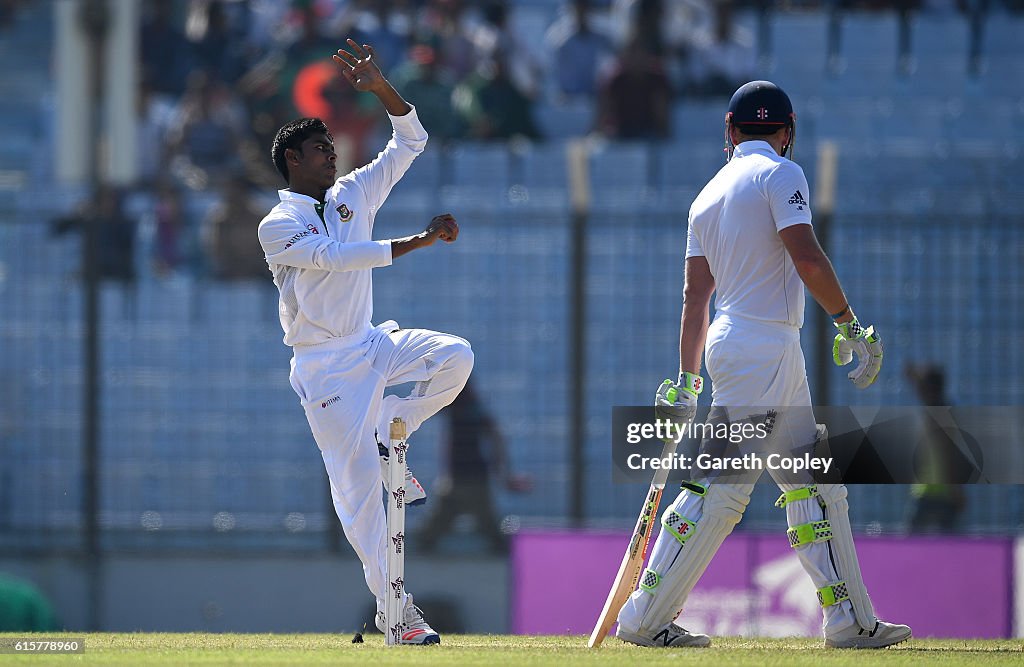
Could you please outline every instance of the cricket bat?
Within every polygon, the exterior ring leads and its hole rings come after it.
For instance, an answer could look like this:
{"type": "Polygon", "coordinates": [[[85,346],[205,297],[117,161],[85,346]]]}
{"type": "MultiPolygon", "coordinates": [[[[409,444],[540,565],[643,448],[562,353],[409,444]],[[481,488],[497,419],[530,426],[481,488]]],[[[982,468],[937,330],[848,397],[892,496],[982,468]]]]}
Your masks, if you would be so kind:
{"type": "MultiPolygon", "coordinates": [[[[588,648],[599,647],[615,622],[619,612],[627,599],[636,588],[647,551],[654,522],[670,470],[666,467],[656,471],[627,548],[603,609],[588,642],[588,648]]],[[[664,446],[661,456],[663,460],[673,455],[678,445],[674,440],[669,439],[664,446]]]]}

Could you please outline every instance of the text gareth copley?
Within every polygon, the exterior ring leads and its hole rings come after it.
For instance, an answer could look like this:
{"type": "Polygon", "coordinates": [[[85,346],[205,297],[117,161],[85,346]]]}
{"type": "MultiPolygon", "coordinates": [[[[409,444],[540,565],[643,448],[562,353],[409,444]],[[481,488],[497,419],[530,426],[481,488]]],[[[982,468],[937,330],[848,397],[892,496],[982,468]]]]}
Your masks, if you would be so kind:
{"type": "Polygon", "coordinates": [[[815,457],[809,454],[798,456],[786,456],[775,453],[763,457],[750,453],[741,456],[729,457],[717,457],[707,454],[700,454],[695,457],[676,454],[666,457],[646,457],[638,453],[627,456],[627,466],[632,470],[656,470],[660,469],[718,471],[769,470],[783,470],[795,472],[810,470],[829,472],[834,462],[831,457],[815,457]]]}

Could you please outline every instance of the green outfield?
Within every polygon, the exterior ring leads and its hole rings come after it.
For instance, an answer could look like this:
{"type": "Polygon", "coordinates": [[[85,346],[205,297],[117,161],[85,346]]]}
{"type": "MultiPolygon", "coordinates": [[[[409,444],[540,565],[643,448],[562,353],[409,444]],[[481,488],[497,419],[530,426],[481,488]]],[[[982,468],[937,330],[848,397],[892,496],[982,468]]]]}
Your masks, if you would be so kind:
{"type": "MultiPolygon", "coordinates": [[[[587,650],[584,636],[444,635],[442,646],[384,648],[381,634],[370,634],[364,644],[351,644],[352,635],[190,634],[136,634],[46,635],[56,637],[85,639],[85,653],[76,655],[0,655],[0,664],[63,665],[74,664],[99,665],[318,665],[371,664],[392,665],[576,665],[677,664],[746,666],[778,665],[782,667],[863,665],[1020,664],[1024,661],[1024,640],[913,640],[891,649],[872,651],[825,651],[819,641],[804,639],[762,639],[716,638],[712,649],[642,649],[609,639],[601,649],[587,650]]],[[[5,644],[16,635],[0,634],[0,644],[5,644]]]]}

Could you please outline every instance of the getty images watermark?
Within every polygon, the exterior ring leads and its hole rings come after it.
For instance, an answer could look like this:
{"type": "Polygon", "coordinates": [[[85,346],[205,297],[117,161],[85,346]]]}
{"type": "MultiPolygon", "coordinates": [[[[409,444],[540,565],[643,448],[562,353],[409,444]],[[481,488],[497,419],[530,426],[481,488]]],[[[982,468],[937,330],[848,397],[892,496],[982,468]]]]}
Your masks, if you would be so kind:
{"type": "Polygon", "coordinates": [[[738,451],[725,455],[721,446],[697,453],[673,451],[666,453],[664,449],[652,457],[649,451],[628,453],[625,466],[632,471],[649,471],[663,469],[694,472],[749,471],[820,471],[827,474],[834,466],[834,457],[816,456],[809,452],[797,453],[764,452],[762,445],[771,436],[778,413],[766,410],[762,415],[737,421],[693,421],[680,424],[666,418],[626,423],[626,443],[632,445],[638,445],[646,440],[655,440],[662,443],[671,441],[677,446],[685,440],[724,443],[731,445],[746,444],[751,450],[744,453],[738,451]]]}
{"type": "Polygon", "coordinates": [[[1024,406],[979,406],[737,407],[700,407],[692,421],[680,423],[657,416],[652,406],[613,407],[611,436],[613,481],[620,483],[649,483],[651,471],[669,469],[669,482],[712,477],[733,482],[884,484],[1024,484],[1024,439],[1024,406]]]}

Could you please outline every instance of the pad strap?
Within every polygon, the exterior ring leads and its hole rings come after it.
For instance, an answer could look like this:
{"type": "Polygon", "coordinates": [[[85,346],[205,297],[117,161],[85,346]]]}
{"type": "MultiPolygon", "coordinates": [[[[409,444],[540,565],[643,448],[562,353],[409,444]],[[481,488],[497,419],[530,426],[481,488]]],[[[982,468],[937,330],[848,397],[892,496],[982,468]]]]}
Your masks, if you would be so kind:
{"type": "Polygon", "coordinates": [[[787,530],[787,534],[791,547],[796,548],[803,545],[816,543],[831,540],[833,535],[831,525],[828,520],[823,520],[803,524],[792,527],[787,530]]]}
{"type": "Polygon", "coordinates": [[[696,523],[687,519],[674,510],[664,513],[662,522],[664,529],[670,533],[683,545],[693,535],[696,525],[696,523]]]}
{"type": "Polygon", "coordinates": [[[809,486],[785,492],[778,499],[775,504],[776,507],[781,509],[786,507],[789,503],[808,499],[816,497],[820,495],[816,486],[809,486]]]}
{"type": "Polygon", "coordinates": [[[653,636],[678,616],[692,590],[726,537],[739,521],[748,503],[753,484],[706,484],[706,495],[682,491],[660,517],[661,529],[652,548],[648,569],[653,571],[657,576],[645,571],[640,579],[646,579],[638,593],[634,593],[626,602],[618,616],[621,626],[631,631],[649,632],[653,636]]]}
{"type": "Polygon", "coordinates": [[[661,580],[661,576],[656,572],[649,568],[645,568],[644,572],[639,585],[640,589],[653,593],[658,586],[661,580]]]}
{"type": "Polygon", "coordinates": [[[680,488],[700,496],[705,496],[707,492],[707,487],[698,483],[689,481],[684,481],[680,483],[680,488]]]}
{"type": "Polygon", "coordinates": [[[832,606],[841,602],[849,599],[846,583],[844,580],[817,590],[817,596],[819,603],[822,607],[832,606]]]}

